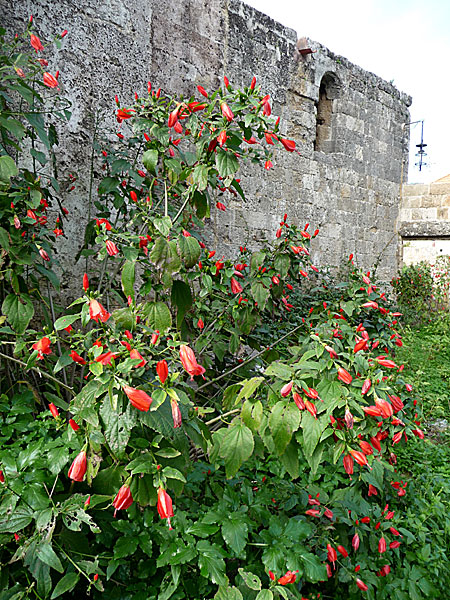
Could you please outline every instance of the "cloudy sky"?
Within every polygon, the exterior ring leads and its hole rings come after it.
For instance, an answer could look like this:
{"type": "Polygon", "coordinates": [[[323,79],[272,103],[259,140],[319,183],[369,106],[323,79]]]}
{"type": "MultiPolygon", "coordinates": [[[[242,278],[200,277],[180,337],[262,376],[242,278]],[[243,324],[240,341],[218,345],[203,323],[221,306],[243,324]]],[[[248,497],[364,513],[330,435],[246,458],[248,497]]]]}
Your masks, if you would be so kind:
{"type": "Polygon", "coordinates": [[[450,141],[450,0],[323,0],[319,3],[303,0],[244,0],[249,4],[280,22],[296,30],[299,37],[307,36],[323,44],[334,52],[344,56],[353,62],[393,83],[400,90],[412,96],[411,121],[424,119],[424,142],[428,145],[426,149],[428,155],[424,160],[429,164],[420,171],[414,166],[416,146],[420,141],[420,124],[411,125],[411,148],[409,182],[431,182],[450,173],[449,145],[450,141]]]}

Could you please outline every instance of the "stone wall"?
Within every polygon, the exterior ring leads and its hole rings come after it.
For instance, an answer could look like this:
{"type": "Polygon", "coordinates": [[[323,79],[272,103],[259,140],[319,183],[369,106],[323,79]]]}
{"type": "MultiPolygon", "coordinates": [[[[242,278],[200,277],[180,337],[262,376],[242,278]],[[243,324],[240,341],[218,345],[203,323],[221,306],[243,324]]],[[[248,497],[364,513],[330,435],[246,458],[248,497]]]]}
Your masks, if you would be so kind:
{"type": "MultiPolygon", "coordinates": [[[[213,243],[225,252],[235,252],[235,244],[245,240],[252,247],[272,237],[284,212],[299,225],[308,222],[321,230],[314,247],[314,259],[317,264],[335,263],[352,252],[367,269],[382,254],[378,275],[389,280],[397,268],[397,236],[395,228],[398,212],[401,172],[407,172],[408,129],[410,98],[382,79],[354,65],[316,42],[304,39],[299,43],[315,52],[304,56],[296,49],[297,33],[237,0],[81,0],[76,3],[71,0],[24,0],[10,3],[4,12],[3,23],[15,30],[33,14],[37,28],[48,36],[66,29],[70,30],[52,67],[60,69],[64,90],[73,102],[73,115],[59,154],[60,172],[77,171],[80,177],[75,192],[63,199],[73,215],[68,227],[69,239],[81,244],[80,234],[88,218],[89,169],[95,117],[99,113],[112,115],[114,94],[118,94],[124,104],[132,99],[133,91],[144,92],[147,80],[171,93],[192,95],[198,83],[209,89],[219,85],[225,73],[234,86],[247,85],[254,75],[273,99],[273,114],[280,114],[283,134],[296,141],[300,154],[278,152],[272,172],[248,169],[241,176],[247,199],[229,201],[227,213],[212,214],[213,243]]],[[[63,264],[70,265],[70,274],[63,278],[68,286],[74,274],[73,257],[77,249],[62,242],[60,253],[63,264]]]]}
{"type": "Polygon", "coordinates": [[[438,255],[450,255],[450,175],[430,184],[411,184],[403,186],[403,190],[399,218],[399,231],[402,241],[402,264],[411,264],[424,260],[433,263],[438,255]]]}

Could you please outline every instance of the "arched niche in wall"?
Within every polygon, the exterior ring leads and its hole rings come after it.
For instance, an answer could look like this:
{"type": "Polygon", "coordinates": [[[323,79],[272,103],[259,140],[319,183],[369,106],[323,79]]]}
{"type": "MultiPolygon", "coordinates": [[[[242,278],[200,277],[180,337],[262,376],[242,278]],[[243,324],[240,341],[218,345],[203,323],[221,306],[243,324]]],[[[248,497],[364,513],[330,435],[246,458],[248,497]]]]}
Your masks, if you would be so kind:
{"type": "Polygon", "coordinates": [[[335,111],[336,101],[339,98],[341,86],[339,79],[334,73],[326,72],[323,76],[320,83],[318,100],[316,103],[316,135],[314,143],[314,150],[329,153],[334,152],[336,142],[334,128],[334,122],[333,115],[335,111]]]}

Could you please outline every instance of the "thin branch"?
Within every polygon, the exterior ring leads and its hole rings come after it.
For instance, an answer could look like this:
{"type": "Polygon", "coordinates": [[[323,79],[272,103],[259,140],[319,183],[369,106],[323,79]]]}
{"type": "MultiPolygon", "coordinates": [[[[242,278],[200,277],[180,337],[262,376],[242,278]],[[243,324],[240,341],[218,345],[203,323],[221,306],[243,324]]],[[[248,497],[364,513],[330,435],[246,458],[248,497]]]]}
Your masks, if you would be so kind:
{"type": "MultiPolygon", "coordinates": [[[[56,378],[49,374],[40,370],[39,368],[35,367],[31,367],[31,370],[35,371],[41,376],[43,376],[53,381],[68,391],[74,396],[77,396],[74,390],[60,381],[56,378]]],[[[0,356],[6,359],[16,363],[22,366],[27,367],[26,363],[22,361],[4,354],[0,352],[0,356]]]]}
{"type": "Polygon", "coordinates": [[[250,362],[251,362],[260,356],[268,350],[292,334],[304,325],[299,325],[293,329],[265,348],[256,354],[250,357],[246,360],[212,380],[206,383],[199,387],[196,391],[199,391],[224,378],[228,376],[235,371],[241,368],[250,362]]]}

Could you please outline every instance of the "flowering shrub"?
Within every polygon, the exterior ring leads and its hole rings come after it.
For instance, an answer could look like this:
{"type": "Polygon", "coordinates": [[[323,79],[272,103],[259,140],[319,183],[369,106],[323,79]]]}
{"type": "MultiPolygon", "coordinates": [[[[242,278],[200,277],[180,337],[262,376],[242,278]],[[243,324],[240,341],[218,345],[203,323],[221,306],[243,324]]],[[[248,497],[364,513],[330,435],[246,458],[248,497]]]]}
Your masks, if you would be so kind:
{"type": "Polygon", "coordinates": [[[225,77],[223,88],[211,94],[199,86],[197,99],[173,99],[148,85],[148,94],[126,107],[117,102],[118,142],[103,146],[105,176],[98,186],[97,217],[87,229],[84,256],[97,255],[98,263],[80,282],[80,297],[30,342],[15,346],[15,359],[45,374],[36,385],[25,371],[2,396],[0,524],[3,587],[9,595],[50,598],[82,596],[166,600],[173,598],[257,599],[334,597],[411,598],[411,578],[417,593],[434,594],[437,589],[407,550],[415,540],[403,517],[408,501],[408,481],[396,471],[396,448],[423,439],[414,392],[394,352],[402,345],[396,318],[376,284],[349,261],[347,281],[334,290],[307,288],[308,310],[301,290],[319,271],[310,261],[310,243],[320,232],[297,226],[282,215],[272,243],[255,251],[242,246],[237,260],[217,256],[201,233],[212,210],[226,211],[228,199],[244,193],[236,176],[241,163],[247,159],[271,169],[273,148],[295,152],[295,143],[280,136],[278,119],[272,118],[270,102],[253,80],[248,87],[236,91],[225,77]]]}

